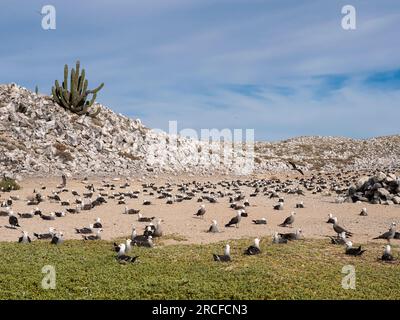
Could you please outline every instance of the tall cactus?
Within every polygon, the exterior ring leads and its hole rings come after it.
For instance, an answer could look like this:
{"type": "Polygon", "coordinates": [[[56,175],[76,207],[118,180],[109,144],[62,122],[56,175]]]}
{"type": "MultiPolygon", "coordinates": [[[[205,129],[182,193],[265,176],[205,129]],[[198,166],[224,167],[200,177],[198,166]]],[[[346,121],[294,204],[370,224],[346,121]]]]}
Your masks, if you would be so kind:
{"type": "Polygon", "coordinates": [[[93,104],[97,96],[97,92],[103,88],[104,84],[103,83],[93,90],[87,90],[88,84],[88,80],[85,79],[85,71],[83,68],[80,75],[80,62],[76,61],[76,69],[72,68],[70,79],[70,90],[68,90],[68,65],[64,65],[64,80],[61,87],[57,79],[55,82],[55,86],[52,87],[52,93],[54,101],[61,106],[70,111],[79,115],[83,115],[87,114],[92,117],[97,116],[100,111],[100,107],[94,113],[88,113],[89,109],[93,104]],[[88,100],[89,94],[92,94],[92,98],[88,100]]]}

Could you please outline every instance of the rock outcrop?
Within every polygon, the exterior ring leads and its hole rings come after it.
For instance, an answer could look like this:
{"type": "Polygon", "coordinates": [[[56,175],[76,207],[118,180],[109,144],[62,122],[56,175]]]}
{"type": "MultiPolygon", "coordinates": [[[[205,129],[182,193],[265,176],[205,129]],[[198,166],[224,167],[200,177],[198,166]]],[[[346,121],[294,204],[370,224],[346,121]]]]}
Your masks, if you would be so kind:
{"type": "Polygon", "coordinates": [[[382,172],[379,172],[373,176],[369,177],[362,177],[357,181],[356,185],[349,188],[347,196],[347,202],[355,202],[359,201],[364,202],[368,202],[372,204],[400,204],[400,175],[399,177],[392,173],[386,174],[382,172]]]}

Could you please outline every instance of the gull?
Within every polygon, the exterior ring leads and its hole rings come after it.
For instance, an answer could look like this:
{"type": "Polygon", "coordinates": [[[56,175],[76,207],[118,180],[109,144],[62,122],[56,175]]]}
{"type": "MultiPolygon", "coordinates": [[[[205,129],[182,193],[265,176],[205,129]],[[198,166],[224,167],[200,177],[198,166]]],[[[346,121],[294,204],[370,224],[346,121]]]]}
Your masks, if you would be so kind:
{"type": "Polygon", "coordinates": [[[346,239],[346,234],[347,233],[343,232],[338,236],[334,237],[329,236],[330,240],[331,238],[331,243],[337,245],[342,245],[346,244],[347,240],[346,239]]]}
{"type": "Polygon", "coordinates": [[[348,255],[356,256],[360,256],[367,250],[362,250],[361,245],[357,248],[353,248],[352,246],[352,242],[351,241],[347,241],[346,243],[346,247],[345,254],[348,255]]]}
{"type": "Polygon", "coordinates": [[[95,235],[83,236],[83,239],[86,240],[101,240],[101,235],[102,229],[97,229],[96,233],[95,235]]]}
{"type": "Polygon", "coordinates": [[[253,220],[251,221],[255,224],[267,224],[267,222],[266,218],[262,218],[260,219],[253,220]]]}
{"type": "Polygon", "coordinates": [[[285,227],[292,226],[293,222],[294,224],[295,218],[296,213],[294,212],[292,212],[290,216],[285,219],[283,223],[282,223],[277,226],[285,227]]]}
{"type": "Polygon", "coordinates": [[[302,231],[301,229],[297,229],[294,233],[279,233],[280,236],[284,239],[291,241],[295,240],[299,240],[302,239],[302,231]]]}
{"type": "Polygon", "coordinates": [[[27,231],[22,231],[23,235],[23,236],[18,239],[18,242],[21,243],[30,243],[31,241],[30,237],[29,236],[27,231]]]}
{"type": "Polygon", "coordinates": [[[133,263],[137,260],[138,256],[131,257],[127,255],[126,254],[126,245],[124,244],[120,244],[118,247],[117,260],[121,263],[126,263],[128,262],[133,263]]]}
{"type": "Polygon", "coordinates": [[[89,227],[77,228],[75,228],[76,233],[81,234],[89,234],[93,233],[93,224],[90,224],[89,227]]]}
{"type": "Polygon", "coordinates": [[[54,236],[55,232],[55,229],[52,227],[50,227],[48,233],[41,233],[43,234],[33,233],[33,234],[36,238],[40,240],[41,239],[50,239],[54,236]]]}
{"type": "Polygon", "coordinates": [[[284,238],[277,232],[275,232],[273,237],[272,241],[274,244],[278,244],[287,243],[288,241],[288,240],[284,238]]]}
{"type": "Polygon", "coordinates": [[[219,229],[217,225],[217,221],[216,220],[212,220],[212,223],[208,230],[208,232],[214,233],[218,233],[219,231],[219,229]]]}
{"type": "Polygon", "coordinates": [[[392,222],[390,226],[390,230],[382,234],[377,237],[373,238],[374,239],[384,239],[388,241],[388,242],[395,237],[396,231],[396,223],[394,222],[392,222]]]}
{"type": "Polygon", "coordinates": [[[237,215],[230,220],[225,226],[225,227],[229,227],[233,225],[235,225],[238,229],[239,225],[239,224],[241,220],[241,216],[242,212],[240,209],[238,212],[237,210],[237,215]]]}
{"type": "Polygon", "coordinates": [[[347,237],[351,237],[353,234],[337,224],[337,218],[335,217],[334,216],[333,221],[334,221],[333,226],[334,231],[336,232],[338,236],[343,232],[345,232],[345,233],[347,237]]]}
{"type": "Polygon", "coordinates": [[[16,227],[20,227],[18,220],[18,218],[14,215],[13,211],[10,211],[9,219],[9,223],[11,227],[15,229],[16,227]]]}
{"type": "Polygon", "coordinates": [[[393,261],[394,259],[393,255],[391,253],[391,247],[388,243],[385,247],[384,252],[381,258],[384,261],[393,261]]]}
{"type": "Polygon", "coordinates": [[[333,213],[329,213],[328,215],[328,219],[326,223],[332,223],[333,224],[334,223],[334,219],[332,218],[334,218],[332,214],[333,213]]]}
{"type": "Polygon", "coordinates": [[[228,244],[226,244],[225,248],[224,253],[223,255],[213,254],[214,261],[223,262],[227,262],[231,261],[230,252],[230,245],[228,244]]]}
{"type": "Polygon", "coordinates": [[[199,216],[203,218],[204,218],[204,214],[206,213],[205,205],[203,203],[194,215],[199,216]]]}
{"type": "Polygon", "coordinates": [[[258,238],[257,237],[254,241],[254,245],[249,246],[245,251],[245,254],[248,255],[256,255],[261,253],[260,246],[259,247],[260,239],[258,238]]]}

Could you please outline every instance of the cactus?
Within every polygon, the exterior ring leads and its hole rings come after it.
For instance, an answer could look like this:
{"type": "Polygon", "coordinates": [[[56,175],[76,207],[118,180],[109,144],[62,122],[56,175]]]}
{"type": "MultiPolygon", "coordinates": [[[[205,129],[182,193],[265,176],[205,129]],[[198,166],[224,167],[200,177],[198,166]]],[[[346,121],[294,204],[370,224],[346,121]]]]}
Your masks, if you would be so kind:
{"type": "Polygon", "coordinates": [[[55,86],[52,87],[52,94],[55,102],[64,108],[79,115],[85,115],[87,114],[92,117],[96,117],[100,113],[100,108],[89,114],[89,109],[93,104],[97,96],[97,93],[104,87],[104,83],[101,84],[96,88],[92,90],[88,90],[88,80],[85,79],[85,69],[83,69],[80,75],[80,62],[76,61],[76,69],[72,68],[70,79],[70,87],[68,91],[68,65],[64,65],[64,79],[60,87],[58,80],[55,81],[55,86]],[[89,101],[88,96],[92,93],[92,97],[89,101]]]}

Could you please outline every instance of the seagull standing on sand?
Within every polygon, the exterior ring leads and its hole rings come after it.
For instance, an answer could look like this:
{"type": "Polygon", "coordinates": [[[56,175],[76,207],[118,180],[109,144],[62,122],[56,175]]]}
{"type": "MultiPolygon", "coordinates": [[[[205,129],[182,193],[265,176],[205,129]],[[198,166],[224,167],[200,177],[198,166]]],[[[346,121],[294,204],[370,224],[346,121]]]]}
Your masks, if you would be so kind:
{"type": "Polygon", "coordinates": [[[208,230],[208,232],[215,233],[219,233],[219,229],[217,225],[217,221],[216,220],[212,220],[212,223],[208,230]]]}
{"type": "Polygon", "coordinates": [[[333,226],[334,231],[336,232],[338,236],[343,232],[345,232],[345,233],[347,237],[351,237],[353,234],[337,224],[337,218],[335,217],[334,216],[333,221],[334,221],[333,226]]]}
{"type": "Polygon", "coordinates": [[[388,241],[388,242],[395,237],[396,231],[396,223],[392,221],[389,231],[386,232],[382,234],[377,237],[373,238],[374,239],[384,239],[388,241]]]}
{"type": "Polygon", "coordinates": [[[229,227],[233,225],[235,225],[237,229],[239,226],[239,224],[241,220],[242,214],[241,216],[242,212],[240,209],[238,212],[237,210],[237,215],[230,220],[225,226],[225,227],[229,227]]]}
{"type": "Polygon", "coordinates": [[[18,219],[11,210],[10,212],[9,221],[10,226],[15,229],[16,227],[20,227],[18,220],[18,219]]]}
{"type": "Polygon", "coordinates": [[[332,214],[333,213],[329,213],[328,215],[328,219],[326,223],[330,223],[333,224],[334,222],[334,218],[332,214]]]}
{"type": "Polygon", "coordinates": [[[204,218],[204,214],[206,213],[205,205],[203,203],[195,214],[196,216],[200,216],[200,217],[204,218]]]}
{"type": "Polygon", "coordinates": [[[230,252],[230,246],[228,243],[225,247],[225,250],[223,255],[213,254],[214,261],[223,262],[227,262],[231,261],[230,252]]]}
{"type": "Polygon", "coordinates": [[[277,226],[286,227],[290,227],[288,226],[292,227],[293,222],[294,224],[295,218],[296,213],[294,212],[292,212],[290,216],[286,218],[284,222],[281,224],[277,226]]]}

